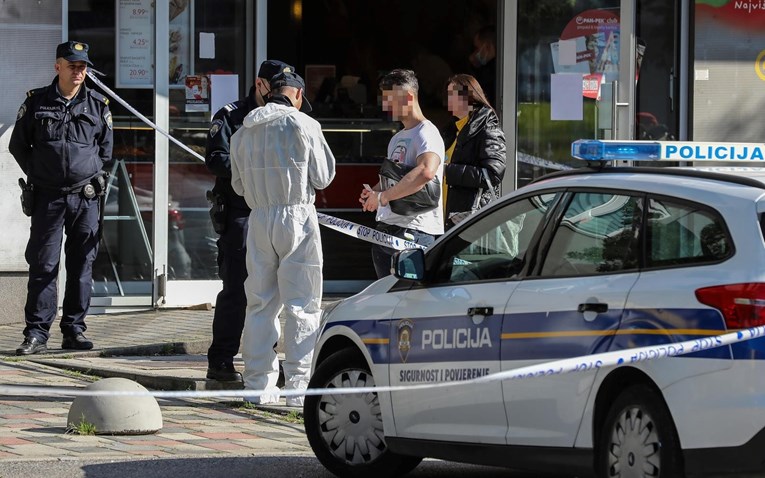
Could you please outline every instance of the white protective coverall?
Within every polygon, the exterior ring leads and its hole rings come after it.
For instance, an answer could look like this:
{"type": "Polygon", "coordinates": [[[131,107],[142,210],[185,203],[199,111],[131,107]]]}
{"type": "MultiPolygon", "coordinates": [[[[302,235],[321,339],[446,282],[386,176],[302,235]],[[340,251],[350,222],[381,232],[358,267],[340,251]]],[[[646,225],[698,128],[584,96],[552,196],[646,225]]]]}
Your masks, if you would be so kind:
{"type": "MultiPolygon", "coordinates": [[[[231,156],[232,186],[235,192],[243,196],[251,209],[246,247],[248,277],[245,282],[247,309],[243,335],[244,383],[246,389],[267,391],[265,395],[247,400],[257,403],[273,403],[279,399],[278,378],[278,359],[273,347],[279,338],[280,328],[278,317],[283,305],[286,309],[285,340],[285,389],[307,389],[321,310],[323,258],[318,220],[314,205],[315,189],[325,189],[335,176],[335,159],[316,120],[290,106],[269,103],[250,112],[231,140],[231,156]]],[[[299,406],[304,400],[288,398],[288,405],[299,406]]]]}

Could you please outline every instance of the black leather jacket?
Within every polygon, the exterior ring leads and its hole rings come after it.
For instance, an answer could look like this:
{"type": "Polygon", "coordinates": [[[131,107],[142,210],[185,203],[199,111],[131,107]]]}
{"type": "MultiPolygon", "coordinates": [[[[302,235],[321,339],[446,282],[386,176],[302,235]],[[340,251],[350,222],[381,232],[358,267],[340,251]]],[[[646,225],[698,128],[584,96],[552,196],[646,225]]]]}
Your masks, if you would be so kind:
{"type": "Polygon", "coordinates": [[[113,139],[111,114],[108,106],[109,100],[103,95],[83,84],[74,98],[68,102],[57,91],[58,75],[51,85],[29,91],[25,100],[19,111],[9,144],[9,150],[31,183],[42,189],[59,190],[83,185],[111,163],[113,139]]]}
{"type": "Polygon", "coordinates": [[[217,176],[213,191],[224,196],[229,207],[245,210],[249,210],[244,198],[235,193],[231,186],[231,175],[230,142],[232,136],[242,125],[247,114],[258,106],[255,99],[253,86],[246,98],[240,99],[221,108],[214,116],[207,139],[205,161],[208,169],[217,176]]]}
{"type": "MultiPolygon", "coordinates": [[[[485,189],[485,183],[483,179],[481,170],[486,169],[491,182],[494,187],[499,185],[505,173],[506,145],[504,133],[499,124],[499,120],[493,110],[486,106],[482,106],[471,114],[472,115],[457,137],[457,141],[449,163],[445,168],[445,177],[448,188],[446,208],[446,219],[450,213],[467,211],[471,210],[480,188],[485,189]]],[[[447,135],[446,144],[452,144],[447,135]]]]}

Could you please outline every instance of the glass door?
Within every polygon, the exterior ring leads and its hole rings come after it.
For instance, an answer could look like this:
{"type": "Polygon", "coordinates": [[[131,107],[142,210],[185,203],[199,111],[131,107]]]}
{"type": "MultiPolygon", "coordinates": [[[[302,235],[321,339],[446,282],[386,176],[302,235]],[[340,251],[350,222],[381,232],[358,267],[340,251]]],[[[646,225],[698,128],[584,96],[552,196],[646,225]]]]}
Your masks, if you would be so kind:
{"type": "Polygon", "coordinates": [[[673,3],[660,0],[594,0],[586,2],[562,2],[554,0],[519,0],[515,17],[517,27],[505,31],[517,30],[516,40],[516,103],[517,185],[521,186],[549,172],[576,167],[578,162],[570,157],[570,142],[582,138],[619,139],[660,139],[677,138],[679,110],[678,98],[679,0],[673,3]]]}
{"type": "Polygon", "coordinates": [[[207,168],[203,160],[212,118],[218,109],[245,96],[252,83],[252,41],[247,42],[247,24],[252,25],[253,2],[244,0],[227,0],[228,8],[222,9],[219,0],[196,0],[174,7],[171,1],[167,25],[168,52],[167,67],[158,69],[167,85],[166,103],[162,106],[169,134],[184,146],[168,141],[166,157],[157,159],[157,163],[166,158],[164,177],[156,175],[157,187],[165,190],[167,207],[166,268],[158,271],[158,287],[165,297],[156,297],[164,306],[183,306],[209,303],[214,304],[221,285],[218,274],[218,236],[211,223],[206,192],[214,187],[215,177],[207,168]]]}

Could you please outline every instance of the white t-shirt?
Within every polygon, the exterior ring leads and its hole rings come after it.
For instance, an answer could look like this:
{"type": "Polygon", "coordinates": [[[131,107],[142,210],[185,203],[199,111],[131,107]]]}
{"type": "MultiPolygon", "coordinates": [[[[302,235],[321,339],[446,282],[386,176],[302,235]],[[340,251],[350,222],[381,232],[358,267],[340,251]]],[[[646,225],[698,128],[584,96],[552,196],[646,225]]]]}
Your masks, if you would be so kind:
{"type": "MultiPolygon", "coordinates": [[[[445,152],[444,144],[437,128],[430,121],[426,120],[412,128],[401,130],[393,136],[388,145],[388,158],[394,161],[398,161],[410,166],[417,166],[416,158],[424,153],[429,152],[436,154],[441,161],[437,171],[438,181],[443,185],[443,168],[445,152]]],[[[378,208],[376,217],[377,221],[406,228],[413,229],[433,235],[439,235],[444,233],[442,198],[439,198],[439,205],[433,210],[415,216],[404,216],[393,213],[388,206],[378,208]]]]}

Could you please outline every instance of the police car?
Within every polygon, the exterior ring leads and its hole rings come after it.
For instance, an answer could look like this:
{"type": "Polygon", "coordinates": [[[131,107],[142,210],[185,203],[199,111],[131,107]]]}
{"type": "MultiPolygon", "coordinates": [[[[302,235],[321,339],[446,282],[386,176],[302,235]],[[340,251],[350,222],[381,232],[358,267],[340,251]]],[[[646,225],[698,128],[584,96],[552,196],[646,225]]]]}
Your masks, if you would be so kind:
{"type": "Polygon", "coordinates": [[[445,234],[427,250],[404,250],[393,257],[394,274],[375,282],[362,292],[324,309],[310,388],[339,389],[306,398],[304,413],[306,434],[317,457],[334,474],[345,477],[398,476],[412,470],[425,457],[529,470],[606,477],[673,477],[764,469],[765,437],[765,339],[746,340],[719,347],[719,335],[765,324],[765,173],[754,169],[747,176],[681,168],[613,167],[606,164],[615,160],[762,161],[765,146],[742,144],[582,141],[573,144],[573,156],[594,161],[589,168],[555,173],[502,198],[445,234]],[[681,355],[603,366],[593,355],[653,346],[673,347],[690,340],[709,345],[681,355]],[[493,380],[494,374],[535,365],[540,369],[526,380],[493,380]],[[575,372],[549,365],[574,360],[575,372]],[[360,393],[344,394],[340,388],[361,388],[360,393]]]}

